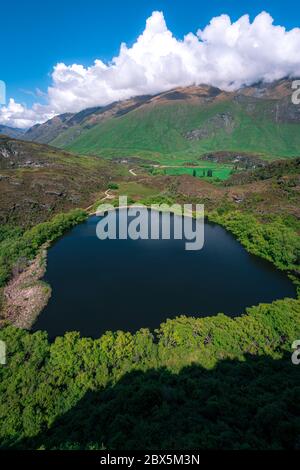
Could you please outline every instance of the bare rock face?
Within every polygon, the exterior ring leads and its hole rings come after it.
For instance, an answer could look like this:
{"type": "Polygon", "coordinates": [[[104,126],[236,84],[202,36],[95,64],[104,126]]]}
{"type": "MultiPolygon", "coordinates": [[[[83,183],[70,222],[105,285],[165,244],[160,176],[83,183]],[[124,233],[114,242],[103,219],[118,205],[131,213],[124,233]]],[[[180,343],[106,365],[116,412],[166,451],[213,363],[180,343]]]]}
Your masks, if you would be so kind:
{"type": "Polygon", "coordinates": [[[220,113],[210,118],[206,121],[202,127],[192,130],[185,134],[185,137],[189,140],[199,140],[209,138],[211,137],[220,130],[225,130],[226,133],[231,134],[233,131],[235,126],[234,117],[229,113],[220,113]]]}

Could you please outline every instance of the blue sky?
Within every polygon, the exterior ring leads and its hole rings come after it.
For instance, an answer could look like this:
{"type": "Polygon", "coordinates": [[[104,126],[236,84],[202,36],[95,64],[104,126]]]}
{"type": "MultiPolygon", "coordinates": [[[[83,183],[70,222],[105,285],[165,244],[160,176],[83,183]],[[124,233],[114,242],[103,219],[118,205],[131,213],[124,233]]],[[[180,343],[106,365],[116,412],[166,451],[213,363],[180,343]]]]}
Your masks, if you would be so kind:
{"type": "Polygon", "coordinates": [[[266,10],[274,17],[275,23],[291,28],[300,25],[300,2],[285,0],[244,1],[239,3],[235,0],[205,0],[167,0],[163,1],[145,0],[116,0],[112,2],[99,0],[45,0],[39,2],[33,0],[1,2],[1,57],[0,78],[6,82],[8,94],[20,102],[25,102],[29,105],[37,99],[26,92],[38,88],[45,90],[51,81],[50,74],[54,65],[61,61],[68,65],[76,62],[88,66],[97,58],[107,61],[118,54],[120,43],[125,42],[131,45],[144,28],[146,18],[150,16],[153,10],[162,10],[169,28],[175,36],[180,38],[188,32],[196,32],[198,28],[203,28],[211,18],[225,12],[235,20],[245,13],[249,13],[252,20],[261,10],[266,10]]]}

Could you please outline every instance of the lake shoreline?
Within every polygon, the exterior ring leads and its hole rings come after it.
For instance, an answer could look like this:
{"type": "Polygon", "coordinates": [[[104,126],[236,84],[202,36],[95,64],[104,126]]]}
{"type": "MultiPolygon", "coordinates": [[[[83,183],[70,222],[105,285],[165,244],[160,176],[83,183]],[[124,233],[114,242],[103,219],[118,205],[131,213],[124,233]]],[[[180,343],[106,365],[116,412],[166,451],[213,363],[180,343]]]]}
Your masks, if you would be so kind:
{"type": "MultiPolygon", "coordinates": [[[[48,249],[52,243],[46,242],[40,249],[38,254],[21,273],[16,274],[3,289],[3,302],[0,321],[0,327],[6,323],[9,323],[19,328],[30,330],[33,326],[51,298],[51,286],[42,280],[46,272],[47,260],[47,253],[48,249]]],[[[161,213],[168,211],[162,208],[149,206],[138,204],[123,206],[118,206],[110,208],[103,212],[94,211],[87,214],[87,219],[94,216],[102,216],[105,212],[116,211],[132,208],[139,209],[154,210],[161,213]]],[[[224,228],[229,233],[242,245],[247,252],[256,256],[260,259],[264,259],[262,256],[252,253],[250,249],[242,243],[230,229],[223,224],[213,219],[206,215],[205,221],[224,228]]],[[[186,214],[178,213],[170,208],[167,210],[173,215],[178,215],[184,217],[195,217],[195,213],[186,214]]],[[[288,271],[284,271],[288,275],[296,288],[297,284],[295,277],[292,277],[288,271]]],[[[271,263],[274,267],[280,270],[272,261],[271,263]]],[[[78,225],[83,222],[79,222],[78,225]]]]}
{"type": "Polygon", "coordinates": [[[46,271],[47,259],[47,249],[50,244],[45,244],[41,249],[36,257],[20,272],[15,274],[4,288],[3,293],[4,298],[3,303],[1,323],[8,322],[16,327],[29,330],[31,328],[42,311],[47,304],[51,296],[51,286],[43,281],[41,281],[46,271]]]}

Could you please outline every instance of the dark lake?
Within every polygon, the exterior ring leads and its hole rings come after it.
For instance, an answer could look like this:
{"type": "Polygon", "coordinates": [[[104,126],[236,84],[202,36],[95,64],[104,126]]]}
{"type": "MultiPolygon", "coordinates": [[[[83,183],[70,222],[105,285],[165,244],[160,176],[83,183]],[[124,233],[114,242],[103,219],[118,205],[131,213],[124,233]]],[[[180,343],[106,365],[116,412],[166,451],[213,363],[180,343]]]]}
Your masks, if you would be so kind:
{"type": "MultiPolygon", "coordinates": [[[[52,286],[52,296],[48,304],[38,318],[32,330],[46,330],[51,338],[61,335],[68,331],[78,330],[83,336],[98,337],[107,330],[115,330],[135,331],[142,327],[156,328],[165,320],[182,314],[197,317],[212,315],[221,312],[233,316],[243,313],[245,308],[263,302],[270,302],[276,299],[295,296],[294,286],[288,278],[269,263],[247,253],[231,234],[218,225],[205,222],[205,247],[199,251],[185,251],[185,240],[99,240],[96,235],[96,226],[100,218],[93,215],[87,222],[77,226],[59,240],[49,249],[47,269],[45,280],[52,286]]],[[[171,216],[174,224],[179,216],[171,216]]]]}

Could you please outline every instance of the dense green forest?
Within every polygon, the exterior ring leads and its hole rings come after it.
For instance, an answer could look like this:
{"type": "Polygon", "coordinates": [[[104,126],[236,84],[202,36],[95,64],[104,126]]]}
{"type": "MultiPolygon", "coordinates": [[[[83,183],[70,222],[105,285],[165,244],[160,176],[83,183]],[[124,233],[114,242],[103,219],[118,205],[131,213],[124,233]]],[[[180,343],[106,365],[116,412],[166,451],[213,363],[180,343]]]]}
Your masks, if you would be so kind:
{"type": "Polygon", "coordinates": [[[0,331],[0,338],[6,342],[8,350],[8,365],[0,368],[0,435],[2,448],[119,449],[244,448],[299,448],[300,423],[299,392],[299,368],[291,363],[291,344],[300,334],[300,301],[287,299],[249,309],[246,315],[233,319],[223,315],[199,319],[184,317],[166,321],[154,334],[147,329],[143,329],[134,334],[119,332],[108,332],[99,339],[80,338],[78,333],[68,333],[50,345],[44,332],[30,333],[8,326],[0,331]]]}
{"type": "Polygon", "coordinates": [[[283,217],[271,217],[268,222],[263,223],[256,217],[252,214],[243,213],[240,211],[231,211],[222,213],[222,209],[208,213],[208,219],[222,225],[228,230],[232,232],[235,236],[245,247],[250,252],[271,262],[279,269],[292,272],[299,275],[300,249],[300,239],[295,227],[290,219],[285,220],[283,217]]]}

